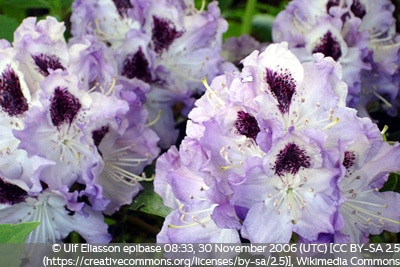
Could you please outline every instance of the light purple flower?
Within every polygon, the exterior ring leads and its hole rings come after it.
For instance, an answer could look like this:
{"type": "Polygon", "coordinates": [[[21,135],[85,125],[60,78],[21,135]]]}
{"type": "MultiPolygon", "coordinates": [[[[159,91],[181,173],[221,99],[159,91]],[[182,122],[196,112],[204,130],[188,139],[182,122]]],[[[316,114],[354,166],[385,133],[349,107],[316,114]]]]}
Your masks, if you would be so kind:
{"type": "Polygon", "coordinates": [[[67,200],[64,195],[57,191],[45,190],[39,195],[34,197],[28,196],[27,192],[16,186],[8,184],[0,179],[0,223],[40,222],[39,226],[30,233],[25,241],[28,243],[54,243],[62,241],[71,231],[75,231],[84,237],[87,242],[94,243],[104,243],[109,242],[111,238],[107,231],[107,226],[104,222],[103,215],[99,212],[94,212],[87,206],[83,207],[84,214],[76,212],[66,209],[67,200]]]}
{"type": "Polygon", "coordinates": [[[71,32],[75,37],[87,34],[95,34],[99,39],[112,45],[118,45],[124,41],[126,33],[132,29],[140,29],[141,24],[142,24],[134,11],[133,7],[140,7],[140,1],[135,0],[129,1],[124,1],[126,5],[121,1],[99,0],[92,0],[88,1],[84,0],[78,0],[73,3],[72,7],[73,11],[71,15],[71,21],[72,25],[71,32]],[[80,27],[85,24],[88,27],[80,27]],[[117,4],[122,3],[122,6],[117,4]]]}
{"type": "Polygon", "coordinates": [[[362,116],[368,115],[366,104],[380,100],[384,103],[383,107],[389,110],[391,114],[395,114],[395,100],[398,93],[398,82],[395,78],[398,62],[398,53],[399,47],[395,32],[395,20],[392,14],[394,7],[390,1],[357,0],[351,1],[341,0],[337,1],[327,0],[315,1],[311,3],[301,0],[290,1],[286,9],[277,16],[273,26],[273,38],[275,42],[287,41],[293,52],[303,61],[309,61],[313,53],[320,52],[342,63],[343,67],[343,80],[349,85],[349,94],[347,100],[349,106],[357,108],[362,116]],[[392,54],[392,57],[382,56],[392,54]]]}
{"type": "Polygon", "coordinates": [[[319,233],[334,233],[333,219],[337,209],[337,194],[336,181],[339,172],[332,164],[327,156],[323,151],[323,140],[315,140],[290,134],[280,142],[276,143],[270,153],[262,159],[252,159],[254,166],[249,166],[245,178],[237,178],[237,181],[232,181],[234,195],[232,201],[239,206],[249,208],[246,218],[243,223],[242,236],[255,243],[271,242],[278,243],[285,243],[290,241],[293,232],[312,240],[317,240],[319,233]]]}
{"type": "Polygon", "coordinates": [[[114,89],[112,84],[116,82],[117,70],[117,62],[114,57],[114,53],[102,42],[93,36],[91,35],[86,35],[79,38],[72,38],[68,40],[70,59],[68,67],[69,72],[73,73],[78,76],[84,88],[92,90],[96,89],[105,93],[110,93],[109,90],[114,89]]]}
{"type": "Polygon", "coordinates": [[[19,64],[14,59],[15,51],[12,47],[7,45],[0,49],[0,97],[1,95],[0,106],[1,110],[0,115],[0,171],[0,175],[5,181],[15,184],[32,193],[37,193],[41,191],[41,187],[39,179],[40,172],[43,167],[51,164],[51,162],[42,157],[36,155],[32,157],[28,157],[26,151],[18,148],[20,141],[13,135],[13,130],[20,130],[24,128],[24,124],[23,119],[31,104],[31,96],[23,74],[19,69],[19,64]]]}
{"type": "Polygon", "coordinates": [[[338,234],[343,227],[338,213],[344,197],[340,195],[338,181],[342,180],[346,172],[341,166],[344,150],[356,143],[360,135],[367,140],[383,141],[377,126],[368,118],[356,117],[356,110],[346,107],[347,86],[341,78],[341,66],[331,58],[318,53],[314,55],[312,61],[302,63],[288,48],[287,43],[271,44],[263,52],[255,51],[241,61],[243,68],[241,72],[235,71],[216,77],[209,86],[204,80],[207,91],[195,104],[195,108],[190,112],[186,133],[178,151],[174,147],[159,158],[156,167],[155,188],[166,204],[174,210],[168,218],[168,225],[164,225],[159,238],[171,242],[178,241],[181,234],[204,241],[203,236],[209,237],[213,231],[205,226],[201,235],[198,225],[208,220],[205,216],[209,210],[211,222],[224,231],[228,229],[239,231],[242,238],[256,243],[289,242],[294,232],[301,240],[320,241],[321,236],[338,234]],[[188,221],[189,215],[198,222],[188,221]]]}
{"type": "Polygon", "coordinates": [[[170,181],[168,186],[159,191],[166,203],[170,203],[170,193],[163,195],[172,190],[178,198],[179,182],[184,175],[180,171],[187,160],[196,160],[197,169],[202,171],[197,175],[208,186],[207,200],[215,205],[212,218],[219,227],[229,229],[241,229],[239,217],[244,220],[241,234],[253,242],[287,242],[290,238],[293,228],[293,222],[298,223],[299,233],[306,235],[305,218],[309,218],[303,210],[305,203],[320,203],[314,208],[310,207],[311,213],[319,209],[321,228],[315,227],[315,233],[307,233],[315,239],[319,232],[333,232],[334,228],[331,221],[337,210],[336,206],[338,197],[335,193],[335,182],[340,172],[333,167],[332,155],[324,151],[325,130],[336,126],[335,110],[344,105],[346,87],[340,79],[338,65],[329,59],[316,58],[315,62],[302,65],[293,54],[288,51],[285,44],[270,45],[262,54],[256,51],[242,61],[244,67],[242,73],[227,73],[214,79],[204,96],[196,102],[196,108],[189,114],[190,120],[187,127],[188,137],[183,140],[180,149],[180,158],[169,164],[176,167],[165,174],[163,164],[159,163],[156,170],[156,184],[168,177],[175,177],[176,182],[170,181]],[[292,227],[286,228],[285,234],[279,238],[260,236],[255,229],[263,228],[270,224],[264,213],[255,210],[268,200],[268,192],[270,192],[272,201],[268,208],[275,209],[275,213],[282,209],[282,216],[276,215],[270,219],[279,224],[286,220],[292,227]],[[187,146],[197,142],[204,157],[186,157],[187,146]],[[317,72],[323,83],[317,83],[311,79],[311,72],[314,78],[317,72]],[[323,173],[317,183],[313,178],[313,173],[323,173]],[[248,209],[249,214],[235,214],[238,209],[248,209]],[[296,191],[297,201],[291,200],[292,190],[296,191]],[[286,152],[293,161],[286,165],[286,152]],[[280,183],[279,192],[269,191],[280,183]],[[329,101],[324,101],[323,96],[330,95],[329,101]],[[258,220],[265,221],[264,225],[260,225],[258,220]],[[274,208],[273,201],[278,202],[274,208]]]}
{"type": "Polygon", "coordinates": [[[84,138],[85,132],[80,123],[89,123],[85,113],[90,109],[91,102],[91,98],[88,93],[78,89],[78,79],[74,76],[59,72],[51,75],[42,81],[42,87],[40,93],[40,99],[42,106],[38,107],[33,107],[26,113],[25,124],[25,128],[13,132],[20,141],[19,147],[26,150],[29,156],[39,155],[52,161],[56,164],[43,170],[42,179],[51,189],[58,189],[64,185],[70,186],[79,179],[82,171],[90,166],[95,161],[99,161],[100,158],[93,144],[87,142],[84,138]]]}
{"type": "Polygon", "coordinates": [[[156,177],[154,181],[155,190],[163,199],[166,206],[175,209],[166,218],[162,229],[157,238],[157,242],[166,243],[201,242],[205,243],[210,242],[219,242],[235,243],[239,242],[239,236],[237,230],[238,222],[238,218],[230,219],[236,227],[233,227],[221,229],[212,218],[217,206],[218,201],[213,194],[204,178],[207,174],[202,172],[201,166],[206,158],[202,149],[195,140],[184,139],[179,151],[173,146],[157,160],[156,173],[156,177]]]}
{"type": "Polygon", "coordinates": [[[84,190],[80,191],[80,196],[87,196],[93,208],[97,210],[104,210],[116,194],[105,193],[122,186],[116,182],[113,187],[100,182],[99,176],[103,173],[115,173],[115,166],[105,166],[105,156],[110,156],[115,149],[124,149],[119,144],[126,146],[121,140],[130,140],[135,139],[125,151],[120,150],[120,155],[114,155],[116,159],[131,158],[139,159],[140,165],[137,161],[127,163],[118,171],[118,181],[126,179],[135,183],[135,187],[124,187],[126,194],[120,194],[120,200],[107,208],[115,210],[122,204],[128,204],[141,187],[131,177],[139,178],[144,167],[152,161],[159,153],[158,138],[148,127],[149,121],[147,112],[143,109],[144,95],[149,89],[147,84],[139,80],[133,81],[118,75],[118,64],[114,52],[98,39],[91,35],[76,37],[68,45],[63,38],[65,26],[57,21],[49,16],[46,20],[37,22],[32,18],[26,19],[16,31],[14,43],[15,47],[6,49],[14,51],[9,57],[19,64],[15,69],[23,64],[22,72],[31,77],[25,82],[21,73],[22,88],[31,88],[34,100],[30,102],[31,107],[21,119],[21,126],[14,130],[16,144],[33,159],[40,156],[48,161],[39,179],[52,189],[58,189],[65,185],[69,187],[77,183],[84,185],[84,190]],[[101,138],[93,137],[94,133],[103,128],[108,128],[115,133],[107,137],[108,142],[113,150],[99,149],[101,138]]]}
{"type": "Polygon", "coordinates": [[[222,42],[222,34],[227,28],[227,23],[222,18],[216,2],[209,3],[207,10],[195,10],[193,1],[134,1],[136,0],[122,2],[106,0],[100,1],[75,1],[73,5],[72,26],[72,32],[75,37],[91,34],[108,44],[113,51],[118,62],[118,74],[130,80],[139,80],[149,85],[151,89],[146,95],[145,105],[150,117],[156,121],[152,127],[160,137],[160,145],[167,148],[176,141],[178,132],[175,128],[176,124],[174,118],[178,115],[186,116],[193,105],[193,95],[204,93],[204,88],[201,83],[201,79],[205,77],[211,79],[222,71],[222,64],[223,60],[220,54],[222,42]],[[82,23],[89,26],[82,31],[82,23]]]}
{"type": "Polygon", "coordinates": [[[127,129],[123,130],[114,127],[110,124],[106,124],[92,132],[94,142],[98,150],[102,157],[102,162],[96,169],[94,174],[98,180],[96,183],[102,187],[102,195],[110,201],[105,210],[105,214],[110,214],[119,209],[121,205],[130,204],[134,198],[142,188],[140,181],[148,181],[153,180],[142,173],[145,166],[150,164],[159,155],[159,149],[157,145],[159,138],[152,130],[145,126],[147,115],[146,110],[131,105],[131,109],[127,115],[130,118],[134,118],[127,129]]]}
{"type": "Polygon", "coordinates": [[[25,79],[33,98],[36,98],[35,94],[39,89],[41,81],[47,76],[48,76],[50,71],[61,70],[65,70],[69,62],[69,55],[66,41],[64,37],[65,28],[64,23],[58,22],[54,17],[47,17],[46,19],[37,22],[36,18],[30,17],[24,20],[14,33],[13,47],[15,48],[16,52],[15,58],[19,62],[21,71],[25,74],[25,79]]]}
{"type": "Polygon", "coordinates": [[[33,18],[26,18],[16,31],[12,45],[4,41],[0,43],[0,109],[1,148],[0,193],[3,222],[41,221],[40,228],[27,240],[33,242],[59,242],[72,231],[77,231],[89,242],[109,242],[109,237],[102,213],[111,214],[125,204],[130,204],[141,188],[140,182],[150,180],[142,172],[159,154],[158,137],[149,127],[153,123],[143,105],[145,98],[144,94],[149,91],[149,85],[138,79],[132,79],[119,75],[118,61],[113,50],[92,35],[76,37],[68,44],[64,38],[64,25],[49,17],[40,21],[33,18]]]}
{"type": "Polygon", "coordinates": [[[380,140],[369,140],[364,136],[360,135],[355,140],[353,144],[349,146],[343,154],[343,165],[346,170],[344,177],[338,183],[342,203],[339,210],[340,214],[340,219],[344,221],[344,228],[339,230],[337,234],[341,234],[346,236],[347,242],[358,243],[368,241],[369,234],[378,235],[384,230],[392,232],[400,232],[400,214],[397,207],[400,200],[400,193],[388,191],[384,192],[379,191],[387,180],[390,172],[394,172],[400,170],[400,149],[398,143],[393,146],[380,140]]]}

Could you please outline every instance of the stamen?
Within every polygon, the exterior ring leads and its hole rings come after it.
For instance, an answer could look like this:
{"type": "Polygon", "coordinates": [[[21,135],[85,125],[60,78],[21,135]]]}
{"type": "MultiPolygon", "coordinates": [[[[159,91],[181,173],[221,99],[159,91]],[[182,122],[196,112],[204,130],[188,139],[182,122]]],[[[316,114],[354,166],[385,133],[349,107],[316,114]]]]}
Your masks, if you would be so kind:
{"type": "Polygon", "coordinates": [[[115,165],[130,167],[133,166],[138,166],[143,162],[148,160],[148,158],[143,158],[145,159],[118,159],[111,161],[107,161],[115,165]]]}
{"type": "Polygon", "coordinates": [[[105,170],[110,177],[115,181],[124,183],[128,185],[132,185],[142,181],[149,182],[154,180],[154,175],[150,177],[146,177],[146,175],[143,171],[141,175],[137,175],[122,168],[110,163],[106,163],[106,167],[105,170]]]}
{"type": "Polygon", "coordinates": [[[222,157],[224,158],[228,165],[232,165],[233,163],[231,161],[228,157],[228,152],[226,151],[226,147],[222,147],[220,151],[219,152],[221,156],[222,157]]]}
{"type": "Polygon", "coordinates": [[[382,128],[381,135],[384,136],[385,135],[389,128],[389,126],[388,125],[384,125],[383,130],[382,128]]]}
{"type": "Polygon", "coordinates": [[[234,164],[226,166],[221,166],[220,169],[223,170],[227,170],[235,168],[241,168],[243,164],[243,161],[240,161],[239,164],[234,164]]]}
{"type": "Polygon", "coordinates": [[[199,12],[203,12],[205,9],[206,4],[206,0],[202,0],[201,6],[199,10],[199,12]]]}
{"type": "MultiPolygon", "coordinates": [[[[116,81],[116,77],[113,77],[111,84],[110,84],[108,89],[105,93],[103,92],[104,95],[107,96],[111,95],[115,90],[116,81]]],[[[103,90],[105,89],[103,88],[102,88],[103,90]]]]}
{"type": "MultiPolygon", "coordinates": [[[[399,225],[400,225],[400,221],[397,221],[390,218],[385,218],[381,216],[378,214],[373,213],[366,209],[362,208],[359,206],[355,206],[350,203],[351,202],[357,202],[352,199],[343,204],[344,207],[351,210],[355,210],[359,211],[355,214],[361,217],[364,221],[366,217],[362,217],[364,213],[366,216],[370,216],[370,218],[375,218],[379,220],[382,220],[399,225]]],[[[360,202],[358,203],[368,204],[372,204],[372,206],[376,206],[371,203],[360,202]]],[[[381,204],[377,206],[382,206],[381,204]]],[[[384,208],[386,206],[384,205],[383,205],[384,208]]]]}
{"type": "Polygon", "coordinates": [[[373,94],[387,106],[390,108],[392,107],[392,104],[387,100],[376,92],[373,92],[373,94]]]}
{"type": "Polygon", "coordinates": [[[220,107],[215,106],[213,102],[211,100],[212,96],[215,97],[215,98],[219,105],[224,106],[225,104],[225,103],[212,88],[209,86],[207,81],[206,78],[202,78],[202,82],[206,89],[207,89],[206,92],[207,99],[208,99],[210,104],[215,108],[217,109],[220,107]]]}
{"type": "Polygon", "coordinates": [[[193,215],[202,213],[207,212],[211,211],[210,210],[210,208],[207,208],[202,210],[194,211],[190,212],[184,211],[185,204],[181,204],[178,209],[179,209],[180,212],[184,215],[193,215]]]}
{"type": "Polygon", "coordinates": [[[88,92],[89,94],[95,91],[96,91],[97,87],[98,88],[101,90],[99,91],[103,93],[104,88],[103,90],[102,85],[101,87],[97,81],[92,87],[88,89],[88,92]]]}
{"type": "Polygon", "coordinates": [[[323,126],[322,130],[326,130],[337,124],[339,122],[339,118],[337,117],[336,119],[324,127],[323,126]]]}
{"type": "Polygon", "coordinates": [[[130,157],[128,150],[132,149],[136,144],[132,144],[112,151],[107,151],[107,153],[103,153],[103,159],[105,163],[105,170],[108,175],[115,181],[120,182],[131,185],[141,181],[151,181],[154,179],[154,175],[150,177],[146,177],[144,172],[140,175],[135,174],[131,171],[124,169],[127,167],[131,167],[138,166],[144,162],[149,161],[150,155],[146,153],[145,157],[140,158],[130,157]]]}
{"type": "MultiPolygon", "coordinates": [[[[59,160],[64,162],[66,158],[71,159],[71,158],[75,159],[74,164],[81,164],[81,154],[79,151],[82,146],[82,143],[78,141],[81,133],[79,129],[74,126],[72,127],[64,126],[60,128],[58,137],[58,141],[55,145],[53,149],[60,148],[60,155],[59,160]]],[[[66,164],[73,164],[69,159],[66,164]]]]}
{"type": "Polygon", "coordinates": [[[203,221],[198,219],[198,218],[194,216],[193,215],[192,220],[200,225],[204,228],[206,227],[203,221]]]}
{"type": "Polygon", "coordinates": [[[348,201],[355,203],[360,203],[360,204],[372,206],[377,207],[387,208],[387,204],[382,204],[384,205],[378,204],[377,204],[369,202],[361,201],[353,199],[349,199],[348,201]]]}
{"type": "Polygon", "coordinates": [[[155,119],[151,121],[148,122],[148,124],[147,122],[145,126],[148,127],[150,127],[157,123],[160,119],[162,114],[162,110],[159,110],[155,119]]]}
{"type": "Polygon", "coordinates": [[[184,211],[184,204],[180,204],[179,210],[182,214],[180,217],[180,222],[184,223],[181,225],[169,224],[168,227],[178,229],[186,228],[195,226],[200,225],[205,228],[207,221],[208,223],[211,219],[211,214],[216,205],[212,205],[208,208],[200,210],[190,212],[184,211]],[[199,215],[204,213],[208,213],[203,219],[199,219],[199,217],[194,215],[199,215]],[[186,219],[187,217],[191,217],[191,221],[187,221],[186,219]]]}

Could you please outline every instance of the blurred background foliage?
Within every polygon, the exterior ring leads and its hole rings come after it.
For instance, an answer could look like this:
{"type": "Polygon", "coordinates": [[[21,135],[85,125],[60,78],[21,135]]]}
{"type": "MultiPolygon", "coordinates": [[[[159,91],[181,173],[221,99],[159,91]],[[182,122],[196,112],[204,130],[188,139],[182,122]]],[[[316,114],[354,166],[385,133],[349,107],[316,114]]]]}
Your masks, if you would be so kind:
{"type": "MultiPolygon", "coordinates": [[[[110,227],[110,232],[114,238],[111,242],[126,243],[150,243],[156,241],[156,236],[162,226],[165,216],[169,213],[169,209],[163,205],[161,198],[154,193],[152,182],[144,182],[144,189],[134,200],[132,204],[123,208],[111,216],[105,218],[110,227]]],[[[229,29],[224,35],[224,39],[245,34],[251,35],[260,42],[272,42],[271,33],[272,24],[276,15],[284,9],[289,0],[218,0],[222,15],[229,22],[229,29]]],[[[24,18],[31,16],[41,19],[47,16],[52,16],[65,23],[67,29],[65,36],[67,40],[70,36],[69,18],[71,14],[71,8],[73,0],[0,0],[0,39],[6,39],[12,43],[14,32],[24,18]]],[[[400,118],[388,118],[378,112],[372,115],[379,121],[379,126],[382,130],[384,125],[389,125],[390,140],[400,140],[400,118]]],[[[400,242],[400,234],[396,234],[384,232],[382,235],[370,237],[372,242],[400,242]]],[[[392,173],[388,182],[382,190],[387,190],[400,192],[400,173],[392,173]]],[[[397,29],[400,30],[400,0],[391,0],[396,8],[394,15],[397,20],[397,29]]],[[[77,233],[72,233],[64,241],[69,242],[85,242],[77,233]]],[[[196,7],[200,9],[213,0],[195,0],[196,7]]],[[[148,167],[147,171],[150,175],[154,170],[154,165],[148,167]]]]}
{"type": "MultiPolygon", "coordinates": [[[[223,16],[229,23],[229,28],[223,37],[225,38],[247,34],[251,35],[261,42],[271,42],[271,28],[275,15],[285,7],[289,0],[218,0],[223,16]]],[[[0,0],[0,37],[11,41],[15,30],[23,19],[29,16],[35,16],[39,18],[43,18],[49,15],[65,22],[68,30],[69,22],[69,17],[71,13],[71,7],[73,0],[0,0]]],[[[391,0],[396,7],[395,16],[398,22],[397,24],[399,29],[400,23],[400,0],[391,0]]],[[[195,0],[196,7],[200,9],[205,4],[207,4],[213,0],[195,0]]],[[[68,31],[65,36],[69,38],[68,31]]]]}
{"type": "MultiPolygon", "coordinates": [[[[250,34],[262,41],[271,41],[270,32],[271,27],[274,17],[279,11],[283,9],[289,0],[266,0],[262,1],[250,0],[246,1],[242,0],[218,0],[223,16],[229,21],[229,28],[224,37],[239,36],[242,34],[250,34]]],[[[0,36],[2,38],[12,41],[13,33],[23,19],[29,16],[35,16],[40,19],[50,15],[56,18],[60,21],[64,21],[68,30],[69,22],[69,17],[71,13],[71,7],[73,0],[0,0],[0,36]]],[[[195,0],[196,6],[199,10],[205,1],[206,5],[212,0],[195,0]]],[[[68,31],[65,36],[69,38],[68,31]]]]}

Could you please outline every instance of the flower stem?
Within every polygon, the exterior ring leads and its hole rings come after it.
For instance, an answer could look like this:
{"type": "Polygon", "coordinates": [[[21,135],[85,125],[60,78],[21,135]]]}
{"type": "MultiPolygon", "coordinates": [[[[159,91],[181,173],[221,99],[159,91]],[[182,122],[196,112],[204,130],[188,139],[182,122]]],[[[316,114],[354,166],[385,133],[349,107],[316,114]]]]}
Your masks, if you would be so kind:
{"type": "Polygon", "coordinates": [[[256,8],[257,0],[248,0],[246,4],[244,15],[242,23],[241,34],[249,34],[251,33],[252,25],[252,21],[254,13],[256,8]]]}

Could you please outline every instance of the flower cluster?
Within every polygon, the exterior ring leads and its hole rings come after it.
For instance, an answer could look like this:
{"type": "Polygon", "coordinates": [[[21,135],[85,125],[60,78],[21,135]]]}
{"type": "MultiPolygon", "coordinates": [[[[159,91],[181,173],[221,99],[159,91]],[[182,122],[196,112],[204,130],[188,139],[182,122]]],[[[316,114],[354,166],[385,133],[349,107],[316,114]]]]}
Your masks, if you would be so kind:
{"type": "Polygon", "coordinates": [[[189,110],[193,107],[194,96],[204,93],[204,88],[201,83],[201,78],[206,77],[210,79],[219,74],[224,67],[223,60],[220,54],[222,42],[222,34],[227,28],[227,22],[222,18],[216,1],[211,2],[206,11],[204,6],[198,11],[194,6],[194,1],[151,0],[147,1],[134,0],[128,1],[106,0],[77,0],[73,3],[71,20],[73,37],[79,39],[89,35],[107,45],[108,52],[116,58],[118,71],[117,75],[147,92],[145,106],[151,118],[156,118],[157,122],[151,127],[159,134],[161,147],[166,148],[176,143],[178,134],[175,117],[180,116],[186,116],[189,110]]]}
{"type": "Polygon", "coordinates": [[[317,1],[293,0],[288,5],[285,10],[278,14],[273,26],[273,41],[278,42],[286,41],[294,53],[298,56],[301,61],[311,60],[313,53],[319,52],[342,63],[343,69],[343,79],[348,85],[349,92],[347,102],[349,106],[357,108],[361,116],[368,116],[367,105],[380,100],[385,104],[383,106],[391,116],[397,114],[398,103],[399,79],[398,65],[400,61],[399,55],[400,44],[393,15],[394,7],[389,0],[378,1],[370,0],[325,0],[317,1]]]}
{"type": "Polygon", "coordinates": [[[148,127],[147,112],[143,106],[144,93],[132,83],[117,79],[117,62],[107,51],[106,46],[96,39],[88,37],[68,43],[64,38],[65,25],[50,17],[37,23],[35,18],[26,18],[15,32],[13,44],[1,40],[0,55],[0,124],[1,130],[0,163],[0,223],[11,223],[39,221],[41,225],[29,235],[27,242],[59,242],[72,231],[78,232],[88,242],[108,242],[110,238],[103,214],[111,214],[125,204],[129,204],[142,187],[139,182],[147,179],[142,173],[145,166],[151,163],[159,153],[158,136],[148,127]]]}
{"type": "MultiPolygon", "coordinates": [[[[239,242],[244,239],[257,243],[286,242],[297,240],[301,242],[365,242],[370,234],[378,234],[384,230],[400,232],[400,214],[397,207],[400,200],[400,193],[380,191],[389,174],[400,169],[400,144],[390,145],[384,141],[378,127],[368,118],[359,117],[356,110],[346,107],[347,85],[342,79],[342,66],[330,57],[326,57],[321,53],[315,53],[310,61],[303,63],[288,49],[288,43],[270,44],[263,52],[255,51],[242,60],[243,68],[241,72],[231,71],[215,78],[209,86],[205,80],[206,93],[195,103],[196,107],[190,113],[185,137],[179,148],[172,147],[158,159],[156,166],[155,190],[173,210],[167,217],[158,238],[158,242],[239,242]]],[[[314,19],[315,15],[307,15],[314,19]]]]}

